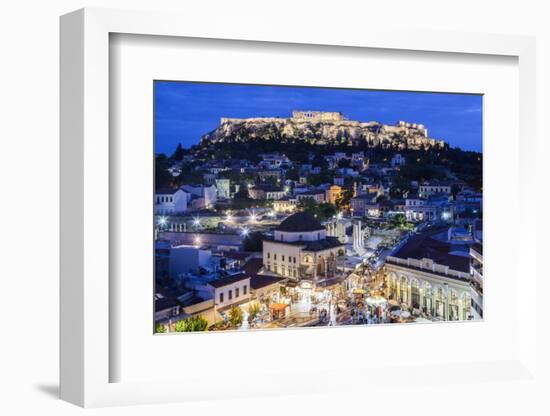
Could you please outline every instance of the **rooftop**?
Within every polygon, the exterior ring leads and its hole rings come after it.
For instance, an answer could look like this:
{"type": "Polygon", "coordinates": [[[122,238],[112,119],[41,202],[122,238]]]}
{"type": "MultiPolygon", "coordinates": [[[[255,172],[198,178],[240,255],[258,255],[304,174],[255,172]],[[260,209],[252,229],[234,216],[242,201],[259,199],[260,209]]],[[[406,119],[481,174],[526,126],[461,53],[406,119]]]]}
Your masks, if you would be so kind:
{"type": "Polygon", "coordinates": [[[327,237],[324,239],[310,242],[306,242],[305,247],[302,249],[305,251],[321,251],[332,248],[340,247],[346,245],[339,241],[338,237],[327,237]]]}
{"type": "Polygon", "coordinates": [[[219,288],[225,286],[241,281],[248,279],[250,277],[244,274],[238,274],[236,275],[230,276],[217,279],[208,283],[211,286],[215,288],[219,288]]]}
{"type": "Polygon", "coordinates": [[[251,258],[244,264],[243,268],[244,272],[248,275],[254,275],[258,273],[259,271],[263,266],[263,259],[261,258],[251,258]]]}
{"type": "Polygon", "coordinates": [[[157,312],[174,307],[178,304],[178,301],[175,293],[171,289],[165,288],[157,284],[156,283],[155,292],[155,311],[157,312]]]}
{"type": "Polygon", "coordinates": [[[284,281],[285,279],[280,277],[268,275],[261,275],[255,274],[250,277],[250,285],[251,289],[257,290],[270,285],[284,281]]]}
{"type": "Polygon", "coordinates": [[[310,214],[305,212],[301,212],[293,214],[280,223],[280,224],[276,229],[277,231],[290,232],[308,232],[313,231],[324,230],[324,228],[319,221],[310,214]]]}
{"type": "Polygon", "coordinates": [[[419,260],[426,258],[432,259],[436,264],[445,265],[454,270],[469,273],[470,269],[469,260],[467,257],[450,254],[452,248],[450,244],[437,240],[426,234],[417,234],[410,238],[408,242],[403,245],[393,256],[398,258],[405,259],[411,258],[419,260]]]}
{"type": "Polygon", "coordinates": [[[160,195],[170,195],[174,194],[177,190],[178,189],[172,188],[165,188],[167,187],[163,188],[156,189],[155,194],[160,195]]]}

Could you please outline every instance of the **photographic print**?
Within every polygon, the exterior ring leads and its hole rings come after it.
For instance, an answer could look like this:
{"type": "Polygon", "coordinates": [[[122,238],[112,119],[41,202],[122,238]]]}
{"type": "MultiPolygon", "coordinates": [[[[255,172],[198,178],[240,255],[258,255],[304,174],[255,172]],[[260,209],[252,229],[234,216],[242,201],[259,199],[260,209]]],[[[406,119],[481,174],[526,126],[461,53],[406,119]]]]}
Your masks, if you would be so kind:
{"type": "Polygon", "coordinates": [[[255,330],[360,325],[404,324],[479,320],[483,318],[483,250],[482,141],[483,95],[469,94],[169,81],[154,81],[154,135],[155,147],[154,232],[155,268],[154,333],[255,330]]]}

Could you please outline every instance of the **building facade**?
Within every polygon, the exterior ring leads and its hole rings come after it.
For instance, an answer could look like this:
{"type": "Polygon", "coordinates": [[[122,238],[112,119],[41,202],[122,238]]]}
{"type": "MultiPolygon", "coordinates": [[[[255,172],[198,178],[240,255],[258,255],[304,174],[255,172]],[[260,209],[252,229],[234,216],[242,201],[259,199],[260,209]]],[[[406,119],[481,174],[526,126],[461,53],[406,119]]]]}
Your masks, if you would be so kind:
{"type": "Polygon", "coordinates": [[[188,202],[190,198],[190,194],[182,189],[159,189],[155,194],[155,215],[169,215],[181,213],[187,211],[188,207],[188,202]]]}
{"type": "Polygon", "coordinates": [[[298,280],[304,279],[314,281],[334,277],[338,274],[338,262],[343,259],[345,246],[335,237],[327,237],[325,228],[311,215],[304,212],[300,212],[292,215],[283,221],[275,231],[272,239],[263,240],[263,264],[266,271],[298,280]]]}
{"type": "Polygon", "coordinates": [[[473,277],[470,271],[470,261],[467,256],[453,254],[452,247],[444,243],[433,239],[426,235],[417,235],[413,237],[392,256],[388,256],[384,268],[384,275],[386,286],[386,296],[408,306],[422,311],[432,318],[444,320],[465,320],[481,317],[472,306],[474,302],[481,302],[479,290],[473,282],[473,277]]]}
{"type": "Polygon", "coordinates": [[[451,195],[451,183],[445,182],[431,181],[433,182],[428,182],[424,183],[419,186],[419,196],[422,198],[427,198],[435,194],[444,194],[451,195]]]}
{"type": "Polygon", "coordinates": [[[311,111],[302,111],[296,110],[292,112],[292,118],[296,120],[311,121],[343,121],[345,116],[340,112],[333,112],[311,111]]]}

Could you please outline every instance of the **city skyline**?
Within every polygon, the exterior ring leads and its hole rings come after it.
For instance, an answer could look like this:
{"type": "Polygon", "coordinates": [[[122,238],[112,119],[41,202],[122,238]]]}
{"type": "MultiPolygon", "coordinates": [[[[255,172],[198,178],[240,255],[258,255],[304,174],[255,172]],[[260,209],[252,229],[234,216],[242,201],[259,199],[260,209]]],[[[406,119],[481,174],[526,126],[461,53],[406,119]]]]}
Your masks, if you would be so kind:
{"type": "Polygon", "coordinates": [[[376,121],[386,124],[394,124],[401,120],[425,125],[429,132],[430,137],[443,140],[451,146],[482,153],[482,95],[445,93],[344,89],[313,87],[300,87],[161,81],[155,81],[155,122],[156,152],[170,154],[180,142],[186,148],[199,143],[200,137],[218,127],[221,117],[247,118],[252,117],[289,117],[294,110],[340,111],[350,120],[367,121],[376,121]]]}

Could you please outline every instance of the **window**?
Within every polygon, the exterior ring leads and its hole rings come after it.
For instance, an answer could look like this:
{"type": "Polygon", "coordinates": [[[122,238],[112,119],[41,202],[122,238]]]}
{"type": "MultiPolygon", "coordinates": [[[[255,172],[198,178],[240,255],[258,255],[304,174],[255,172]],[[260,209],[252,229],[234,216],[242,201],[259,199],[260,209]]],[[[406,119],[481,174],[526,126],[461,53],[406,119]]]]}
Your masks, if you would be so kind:
{"type": "Polygon", "coordinates": [[[274,254],[274,260],[277,260],[277,254],[274,254]]]}
{"type": "Polygon", "coordinates": [[[247,293],[247,285],[244,285],[243,288],[243,295],[246,295],[247,293]]]}
{"type": "Polygon", "coordinates": [[[282,256],[282,260],[284,263],[285,259],[285,257],[283,254],[282,256]]]}
{"type": "Polygon", "coordinates": [[[267,256],[267,258],[270,259],[270,254],[268,251],[267,256]]]}
{"type": "Polygon", "coordinates": [[[219,302],[222,303],[224,302],[224,294],[223,292],[219,294],[219,302]]]}
{"type": "Polygon", "coordinates": [[[238,298],[239,296],[239,288],[236,288],[235,291],[235,298],[238,298]]]}
{"type": "Polygon", "coordinates": [[[293,257],[293,263],[296,263],[296,257],[293,257]]]}
{"type": "Polygon", "coordinates": [[[228,299],[231,300],[232,300],[232,290],[229,290],[228,293],[228,299]]]}

